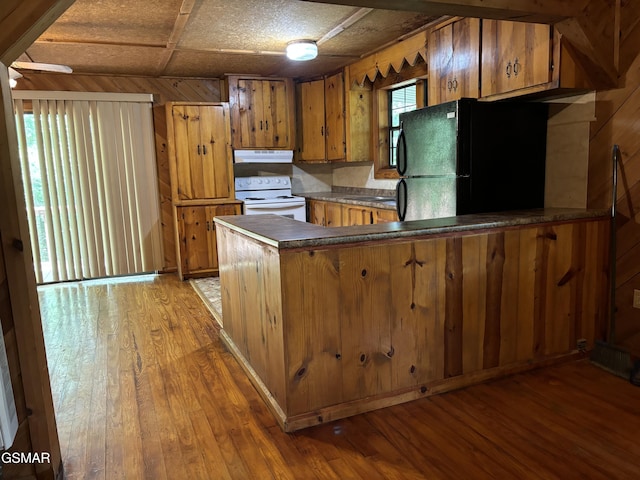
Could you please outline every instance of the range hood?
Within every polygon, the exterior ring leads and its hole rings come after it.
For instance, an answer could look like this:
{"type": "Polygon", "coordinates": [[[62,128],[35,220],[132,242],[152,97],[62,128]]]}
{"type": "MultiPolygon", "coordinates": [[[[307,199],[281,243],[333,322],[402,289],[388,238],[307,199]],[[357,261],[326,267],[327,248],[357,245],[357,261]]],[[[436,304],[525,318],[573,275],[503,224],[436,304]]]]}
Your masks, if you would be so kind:
{"type": "Polygon", "coordinates": [[[293,150],[234,150],[234,159],[235,163],[292,163],[293,155],[293,150]]]}

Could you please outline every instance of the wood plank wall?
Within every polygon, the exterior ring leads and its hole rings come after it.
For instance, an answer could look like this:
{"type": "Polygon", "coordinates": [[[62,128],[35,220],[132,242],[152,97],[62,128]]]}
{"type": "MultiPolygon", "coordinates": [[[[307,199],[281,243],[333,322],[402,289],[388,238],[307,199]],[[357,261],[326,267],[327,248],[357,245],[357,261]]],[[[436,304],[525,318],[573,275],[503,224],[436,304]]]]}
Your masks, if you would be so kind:
{"type": "Polygon", "coordinates": [[[588,351],[606,330],[608,263],[608,218],[598,220],[539,225],[416,238],[408,241],[337,246],[308,250],[277,250],[218,225],[218,233],[223,240],[219,253],[224,325],[222,334],[247,371],[257,380],[261,393],[287,428],[295,429],[503,375],[515,368],[526,368],[576,351],[582,338],[588,351]]]}
{"type": "MultiPolygon", "coordinates": [[[[17,434],[11,451],[22,452],[31,452],[31,445],[24,388],[21,373],[15,328],[3,252],[0,247],[0,317],[5,346],[12,384],[19,426],[17,434]]],[[[35,467],[31,464],[14,464],[10,463],[2,465],[2,474],[7,478],[20,478],[35,474],[35,467]]]]}
{"type": "Polygon", "coordinates": [[[618,170],[617,215],[616,310],[616,342],[630,348],[634,354],[640,356],[640,310],[632,308],[634,289],[640,289],[640,137],[637,132],[640,119],[640,4],[636,2],[622,2],[620,65],[620,88],[606,91],[598,91],[596,98],[596,121],[592,125],[590,143],[588,202],[589,207],[606,208],[611,206],[612,186],[612,168],[611,153],[614,143],[621,147],[621,164],[618,170]]]}
{"type": "Polygon", "coordinates": [[[401,243],[324,249],[305,253],[281,253],[282,277],[284,335],[287,347],[287,413],[294,415],[328,406],[326,401],[349,402],[372,396],[401,391],[460,376],[544,359],[576,350],[578,339],[586,339],[586,348],[591,349],[596,338],[602,338],[606,305],[600,301],[607,287],[607,259],[591,253],[607,251],[607,221],[598,221],[536,226],[485,233],[459,235],[401,243]]]}
{"type": "MultiPolygon", "coordinates": [[[[24,78],[19,80],[17,89],[24,90],[103,92],[124,93],[149,93],[154,95],[154,106],[161,106],[170,101],[209,102],[220,102],[222,82],[218,79],[159,78],[119,76],[42,73],[22,71],[24,78]]],[[[166,135],[167,131],[163,108],[154,108],[154,125],[156,137],[156,149],[159,183],[159,191],[163,232],[165,271],[174,271],[177,267],[174,228],[171,210],[171,192],[166,135]]]]}

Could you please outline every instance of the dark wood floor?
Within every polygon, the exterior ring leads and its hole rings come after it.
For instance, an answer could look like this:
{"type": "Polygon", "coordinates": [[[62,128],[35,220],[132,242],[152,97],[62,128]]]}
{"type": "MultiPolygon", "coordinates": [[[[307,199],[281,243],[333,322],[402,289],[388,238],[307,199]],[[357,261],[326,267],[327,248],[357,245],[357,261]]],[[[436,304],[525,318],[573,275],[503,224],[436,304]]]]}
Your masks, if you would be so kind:
{"type": "Polygon", "coordinates": [[[373,412],[290,434],[282,432],[232,356],[224,349],[218,337],[217,325],[188,282],[179,282],[174,276],[142,277],[135,281],[99,281],[40,287],[41,307],[59,432],[66,475],[69,479],[294,479],[527,479],[607,479],[640,478],[640,389],[582,360],[548,368],[373,412]]]}

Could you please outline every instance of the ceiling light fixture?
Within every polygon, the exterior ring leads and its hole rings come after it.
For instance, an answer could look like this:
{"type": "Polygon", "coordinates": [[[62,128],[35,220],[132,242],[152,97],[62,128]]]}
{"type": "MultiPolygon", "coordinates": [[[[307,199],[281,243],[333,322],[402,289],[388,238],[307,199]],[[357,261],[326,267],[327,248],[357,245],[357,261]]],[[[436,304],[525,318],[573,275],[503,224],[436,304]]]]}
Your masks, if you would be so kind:
{"type": "Polygon", "coordinates": [[[17,80],[13,78],[10,78],[9,80],[10,88],[14,89],[17,85],[17,80]]]}
{"type": "Polygon", "coordinates": [[[307,61],[316,58],[318,51],[316,42],[312,40],[295,40],[287,44],[286,50],[286,54],[289,59],[297,61],[307,61]]]}

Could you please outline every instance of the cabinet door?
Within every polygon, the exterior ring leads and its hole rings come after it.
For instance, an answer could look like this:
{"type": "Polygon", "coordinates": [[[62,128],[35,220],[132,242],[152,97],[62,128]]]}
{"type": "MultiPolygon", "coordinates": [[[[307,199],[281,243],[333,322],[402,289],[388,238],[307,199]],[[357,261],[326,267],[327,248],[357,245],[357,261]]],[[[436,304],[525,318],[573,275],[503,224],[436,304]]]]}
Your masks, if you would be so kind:
{"type": "Polygon", "coordinates": [[[290,127],[288,94],[286,81],[282,80],[240,79],[236,81],[238,87],[234,89],[237,96],[235,100],[238,114],[237,123],[234,127],[236,131],[236,147],[243,148],[289,148],[289,131],[290,127]]]}
{"type": "Polygon", "coordinates": [[[345,159],[345,123],[344,84],[344,78],[342,72],[325,79],[324,84],[325,120],[326,155],[327,161],[339,161],[345,159]]]}
{"type": "Polygon", "coordinates": [[[482,62],[481,67],[482,79],[481,92],[483,97],[491,95],[509,92],[528,87],[551,82],[552,27],[548,25],[517,22],[490,20],[483,20],[482,47],[482,62]]]}
{"type": "Polygon", "coordinates": [[[241,208],[240,204],[219,204],[207,207],[207,213],[208,217],[211,221],[211,228],[209,232],[209,243],[212,247],[213,256],[210,263],[213,269],[217,271],[219,267],[217,253],[217,241],[215,225],[213,218],[218,216],[231,215],[241,215],[241,208]]]}
{"type": "Polygon", "coordinates": [[[175,184],[173,188],[174,199],[178,200],[227,198],[231,196],[232,166],[230,140],[229,114],[227,105],[206,106],[188,105],[173,105],[172,112],[175,152],[175,184]]]}
{"type": "Polygon", "coordinates": [[[224,215],[236,215],[241,213],[240,204],[220,204],[218,205],[205,205],[177,207],[180,263],[182,276],[217,272],[218,268],[217,250],[214,217],[224,215]]]}
{"type": "Polygon", "coordinates": [[[289,144],[289,110],[287,86],[283,80],[269,80],[263,82],[263,95],[262,99],[264,106],[263,105],[265,127],[264,138],[264,146],[268,148],[286,148],[289,144]]]}
{"type": "Polygon", "coordinates": [[[200,143],[202,147],[202,177],[194,178],[194,182],[197,186],[195,198],[218,199],[232,197],[233,168],[231,147],[229,110],[227,105],[218,106],[200,106],[200,143]]]}
{"type": "Polygon", "coordinates": [[[324,161],[326,157],[325,148],[325,104],[324,100],[325,90],[323,79],[318,81],[304,82],[299,85],[300,97],[300,117],[299,122],[302,127],[300,133],[299,155],[298,159],[304,161],[324,161]]]}
{"type": "Polygon", "coordinates": [[[326,202],[325,207],[325,226],[330,227],[337,227],[343,225],[343,219],[342,217],[343,209],[341,204],[332,202],[326,202]]]}
{"type": "Polygon", "coordinates": [[[309,223],[326,226],[325,209],[325,202],[321,201],[313,200],[308,200],[308,213],[309,217],[308,219],[309,223]]]}
{"type": "Polygon", "coordinates": [[[211,270],[215,270],[217,263],[217,259],[215,241],[213,234],[213,219],[210,213],[208,206],[190,206],[188,207],[178,207],[178,220],[180,248],[180,259],[182,275],[211,270]]]}
{"type": "Polygon", "coordinates": [[[343,217],[342,221],[344,226],[367,225],[374,223],[374,219],[373,210],[369,208],[343,205],[343,217]]]}
{"type": "Polygon", "coordinates": [[[174,130],[175,160],[175,184],[172,189],[175,198],[180,200],[197,198],[198,183],[202,176],[202,160],[198,152],[200,140],[200,122],[199,107],[190,105],[174,105],[172,109],[172,118],[174,130]]]}
{"type": "Polygon", "coordinates": [[[395,210],[381,209],[376,209],[375,214],[375,223],[388,223],[398,221],[397,213],[395,210]]]}
{"type": "Polygon", "coordinates": [[[429,39],[429,106],[463,98],[479,98],[480,40],[480,19],[468,18],[447,25],[431,33],[429,39]]]}

